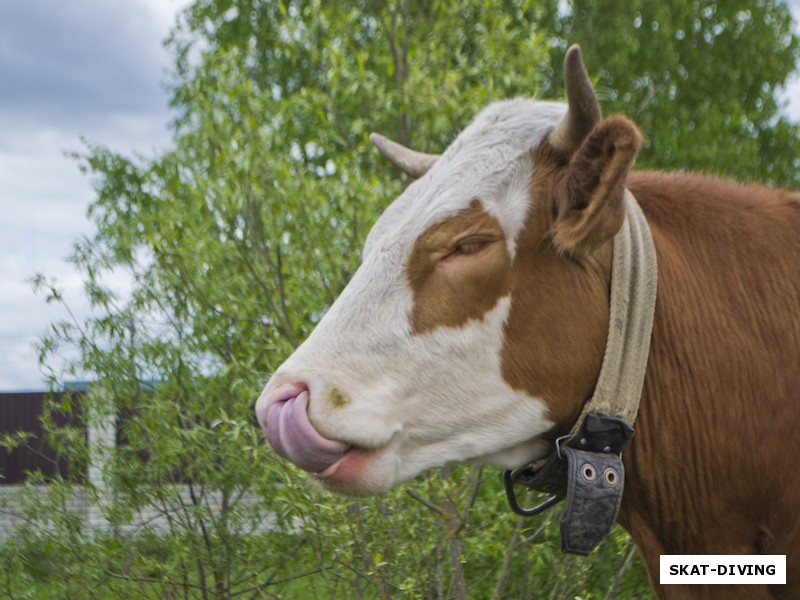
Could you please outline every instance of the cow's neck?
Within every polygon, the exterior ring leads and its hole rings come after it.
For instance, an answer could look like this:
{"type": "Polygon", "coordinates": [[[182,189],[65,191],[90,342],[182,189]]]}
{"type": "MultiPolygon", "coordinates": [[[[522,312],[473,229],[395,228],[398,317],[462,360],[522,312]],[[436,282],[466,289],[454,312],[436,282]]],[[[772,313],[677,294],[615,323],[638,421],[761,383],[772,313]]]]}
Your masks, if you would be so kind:
{"type": "MultiPolygon", "coordinates": [[[[626,482],[619,522],[632,534],[656,585],[660,554],[786,554],[800,538],[800,520],[780,522],[800,489],[800,477],[788,457],[800,454],[795,413],[786,401],[796,391],[796,307],[800,301],[797,288],[788,284],[797,280],[799,270],[790,251],[783,256],[765,236],[766,224],[772,237],[784,239],[786,248],[800,250],[796,235],[800,213],[757,190],[730,186],[716,193],[714,181],[695,178],[639,175],[628,183],[648,218],[658,254],[659,287],[650,353],[634,438],[624,452],[626,482]],[[755,215],[751,198],[756,191],[764,195],[765,212],[755,215]],[[664,197],[663,188],[685,189],[686,196],[664,197]],[[719,222],[724,207],[726,221],[719,222]]],[[[665,598],[670,592],[666,587],[658,593],[665,598]]]]}

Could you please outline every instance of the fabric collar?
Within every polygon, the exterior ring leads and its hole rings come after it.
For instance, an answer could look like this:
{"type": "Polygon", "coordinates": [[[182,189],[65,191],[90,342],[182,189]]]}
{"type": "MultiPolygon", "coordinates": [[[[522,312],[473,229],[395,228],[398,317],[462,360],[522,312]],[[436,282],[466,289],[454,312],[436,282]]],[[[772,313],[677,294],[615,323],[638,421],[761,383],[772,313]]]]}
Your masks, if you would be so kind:
{"type": "Polygon", "coordinates": [[[620,418],[632,425],[637,417],[649,352],[657,293],[657,264],[655,248],[649,227],[638,203],[632,193],[625,189],[626,218],[623,226],[614,239],[613,246],[609,324],[605,354],[593,396],[586,402],[580,415],[570,431],[570,436],[575,436],[587,413],[596,413],[620,418]]]}

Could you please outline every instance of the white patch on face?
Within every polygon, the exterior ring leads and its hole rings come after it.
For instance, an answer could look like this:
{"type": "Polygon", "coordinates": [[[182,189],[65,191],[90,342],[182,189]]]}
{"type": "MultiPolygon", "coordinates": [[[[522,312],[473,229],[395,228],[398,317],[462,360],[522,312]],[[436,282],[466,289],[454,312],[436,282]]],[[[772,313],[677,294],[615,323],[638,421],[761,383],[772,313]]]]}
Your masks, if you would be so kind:
{"type": "MultiPolygon", "coordinates": [[[[543,401],[511,388],[502,378],[500,357],[503,344],[503,325],[510,311],[510,298],[502,298],[492,311],[460,328],[440,328],[425,334],[406,337],[403,344],[381,354],[334,352],[321,356],[312,345],[304,345],[280,368],[277,378],[302,374],[311,389],[310,417],[323,435],[377,450],[364,464],[356,485],[343,491],[378,493],[409,479],[430,467],[470,461],[486,462],[505,468],[513,468],[543,453],[543,445],[534,439],[554,425],[546,417],[546,407],[543,401]],[[333,387],[346,391],[349,403],[339,409],[324,400],[333,387]]],[[[351,348],[352,338],[343,332],[342,348],[351,348]]]]}
{"type": "MultiPolygon", "coordinates": [[[[407,419],[397,441],[397,454],[403,458],[397,476],[398,481],[403,481],[430,467],[446,464],[477,460],[508,468],[519,466],[519,449],[528,459],[533,438],[547,431],[554,424],[546,419],[546,406],[543,401],[511,388],[503,379],[501,369],[501,351],[504,343],[503,328],[511,309],[511,298],[505,297],[481,319],[470,320],[466,326],[455,328],[440,328],[413,338],[411,355],[417,357],[415,393],[408,396],[409,402],[397,405],[397,420],[407,419]]],[[[387,449],[392,452],[394,443],[390,443],[387,449]]]]}
{"type": "Polygon", "coordinates": [[[384,212],[368,235],[363,252],[364,258],[377,247],[390,243],[407,243],[409,251],[417,237],[431,225],[467,208],[474,199],[480,200],[485,210],[499,221],[506,235],[510,255],[513,260],[516,240],[525,223],[530,201],[529,188],[533,171],[531,155],[567,110],[564,104],[519,99],[494,103],[482,111],[476,118],[456,139],[425,176],[415,181],[384,212]]]}
{"type": "Polygon", "coordinates": [[[514,100],[490,106],[462,133],[425,176],[415,182],[385,211],[368,236],[361,267],[314,331],[272,378],[268,390],[286,381],[301,381],[310,388],[309,418],[322,435],[375,451],[360,454],[357,478],[348,484],[323,482],[331,488],[345,491],[377,493],[408,479],[433,466],[479,460],[511,469],[543,453],[542,444],[534,439],[554,425],[546,417],[545,402],[510,387],[502,377],[503,327],[510,313],[511,298],[502,298],[491,311],[461,327],[440,327],[423,334],[412,335],[410,320],[414,300],[405,271],[415,241],[427,228],[463,210],[475,199],[502,225],[513,261],[516,242],[530,208],[529,187],[533,173],[532,152],[564,113],[565,105],[514,100]],[[336,404],[329,399],[333,390],[341,391],[347,402],[336,404]]]}

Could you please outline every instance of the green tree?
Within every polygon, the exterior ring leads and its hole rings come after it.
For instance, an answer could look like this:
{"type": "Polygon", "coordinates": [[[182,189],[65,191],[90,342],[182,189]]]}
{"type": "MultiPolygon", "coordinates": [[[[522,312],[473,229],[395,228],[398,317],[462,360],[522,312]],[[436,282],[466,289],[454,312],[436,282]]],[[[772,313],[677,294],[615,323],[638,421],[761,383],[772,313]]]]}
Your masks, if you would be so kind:
{"type": "Polygon", "coordinates": [[[548,19],[562,41],[554,47],[553,56],[562,55],[566,40],[581,43],[589,72],[596,76],[605,113],[620,112],[635,120],[645,134],[645,143],[638,163],[640,167],[699,170],[744,180],[761,181],[792,187],[800,187],[800,127],[781,114],[776,91],[786,84],[800,58],[800,41],[793,31],[793,21],[788,4],[774,0],[744,1],[682,0],[666,3],[655,0],[636,0],[622,4],[617,0],[571,0],[569,14],[548,19]]]}
{"type": "MultiPolygon", "coordinates": [[[[581,41],[591,73],[598,74],[606,112],[622,111],[637,119],[650,140],[641,162],[661,166],[696,166],[730,173],[756,152],[761,165],[742,174],[789,181],[791,126],[778,118],[772,94],[782,74],[766,68],[737,87],[723,87],[740,68],[741,55],[718,51],[716,68],[727,77],[702,87],[719,95],[710,103],[695,83],[712,70],[701,48],[680,50],[687,35],[702,41],[730,13],[719,7],[704,17],[689,1],[653,17],[642,8],[617,17],[574,1],[571,14],[558,14],[556,1],[313,1],[197,0],[183,15],[170,40],[175,57],[173,147],[157,157],[130,157],[90,144],[77,159],[96,185],[97,196],[89,209],[97,232],[76,244],[72,260],[84,274],[96,315],[83,322],[56,323],[41,345],[43,365],[65,346],[78,354],[52,382],[89,377],[97,382],[80,409],[88,422],[120,418],[120,447],[105,449],[100,479],[55,483],[47,497],[29,495],[24,514],[33,525],[2,546],[1,560],[17,575],[0,584],[13,597],[35,596],[39,581],[54,595],[102,597],[459,597],[648,597],[647,577],[627,536],[616,530],[589,561],[560,555],[555,518],[521,520],[508,515],[495,470],[471,467],[435,472],[384,498],[355,502],[317,493],[300,474],[266,449],[251,412],[256,396],[269,375],[313,327],[353,273],[366,231],[405,182],[368,147],[368,133],[374,129],[424,151],[437,152],[489,101],[518,95],[559,96],[560,63],[567,42],[581,41]],[[93,496],[112,528],[95,536],[63,508],[76,492],[93,496]],[[110,290],[109,275],[120,272],[131,281],[131,295],[117,298],[110,290]],[[723,126],[747,87],[746,121],[723,126]],[[740,157],[726,147],[741,134],[753,144],[740,157]],[[646,46],[656,21],[660,47],[646,46]],[[141,523],[141,512],[158,516],[158,522],[141,523]],[[690,153],[684,147],[692,132],[699,133],[690,153]]],[[[761,54],[794,61],[798,41],[786,34],[787,12],[770,2],[759,2],[743,22],[733,47],[757,44],[761,54]],[[751,22],[769,17],[773,26],[764,30],[751,22]]],[[[78,430],[51,429],[51,443],[88,464],[91,452],[78,430]]],[[[36,283],[54,301],[61,301],[56,285],[39,276],[36,283]]],[[[74,399],[52,410],[77,410],[74,399]]]]}

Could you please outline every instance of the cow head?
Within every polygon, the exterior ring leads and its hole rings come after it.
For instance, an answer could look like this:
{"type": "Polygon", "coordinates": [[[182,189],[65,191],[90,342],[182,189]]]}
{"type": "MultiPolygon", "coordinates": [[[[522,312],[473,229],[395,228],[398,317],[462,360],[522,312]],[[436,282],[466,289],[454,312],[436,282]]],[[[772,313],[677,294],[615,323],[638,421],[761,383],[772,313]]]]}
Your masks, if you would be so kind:
{"type": "Polygon", "coordinates": [[[309,337],[276,371],[257,402],[256,414],[271,446],[330,490],[351,494],[377,494],[434,466],[478,460],[511,469],[547,452],[549,440],[568,429],[591,394],[601,366],[607,330],[611,240],[624,220],[624,183],[641,141],[634,124],[619,116],[603,120],[577,46],[565,58],[568,105],[519,99],[493,104],[480,113],[440,157],[416,153],[379,137],[376,144],[400,167],[418,177],[378,220],[366,240],[361,267],[309,337]]]}

